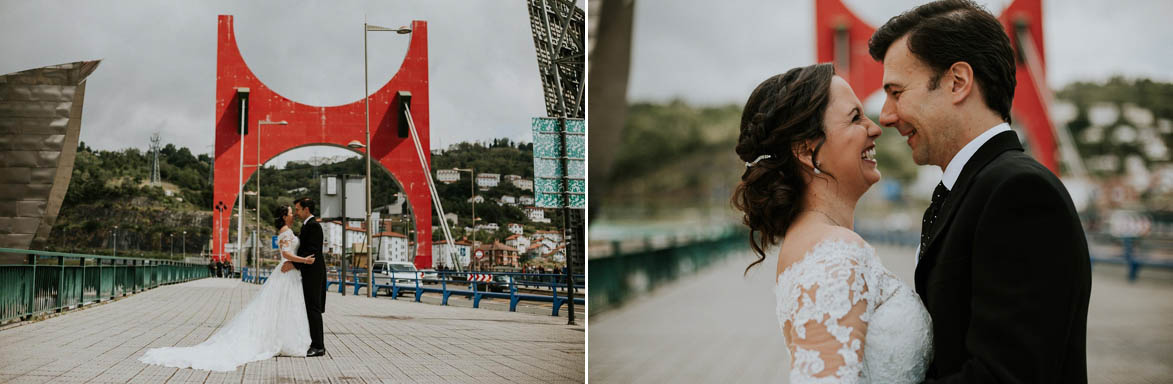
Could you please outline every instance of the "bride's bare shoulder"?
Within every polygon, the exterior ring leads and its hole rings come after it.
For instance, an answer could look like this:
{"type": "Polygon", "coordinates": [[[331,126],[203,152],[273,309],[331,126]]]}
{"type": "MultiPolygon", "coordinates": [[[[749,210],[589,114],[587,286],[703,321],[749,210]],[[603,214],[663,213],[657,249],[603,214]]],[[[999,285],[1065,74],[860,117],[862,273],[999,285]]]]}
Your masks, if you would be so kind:
{"type": "Polygon", "coordinates": [[[777,274],[781,274],[787,267],[801,260],[816,247],[823,243],[839,241],[863,247],[867,246],[867,242],[855,232],[843,227],[819,223],[793,228],[782,241],[781,248],[779,252],[779,260],[777,274]]]}

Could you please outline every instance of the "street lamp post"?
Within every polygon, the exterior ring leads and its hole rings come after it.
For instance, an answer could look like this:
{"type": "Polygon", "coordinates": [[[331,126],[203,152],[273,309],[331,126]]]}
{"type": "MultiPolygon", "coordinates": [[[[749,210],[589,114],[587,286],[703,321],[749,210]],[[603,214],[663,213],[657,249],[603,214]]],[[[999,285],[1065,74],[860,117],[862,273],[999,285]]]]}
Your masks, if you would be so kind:
{"type": "Polygon", "coordinates": [[[220,241],[220,246],[221,254],[215,256],[215,258],[218,262],[223,256],[223,249],[224,237],[226,236],[223,232],[223,222],[222,215],[224,211],[228,209],[227,205],[221,201],[216,204],[215,208],[218,213],[219,219],[217,223],[217,237],[220,241]]]}
{"type": "Polygon", "coordinates": [[[186,259],[186,249],[185,245],[186,237],[186,231],[182,231],[183,235],[181,240],[182,244],[182,250],[184,258],[186,259]]]}
{"type": "MultiPolygon", "coordinates": [[[[367,256],[368,282],[368,295],[373,297],[373,263],[371,255],[370,244],[373,226],[371,222],[370,185],[370,158],[368,148],[365,144],[360,143],[356,140],[352,140],[347,147],[358,150],[363,148],[366,159],[367,175],[364,181],[366,189],[365,203],[366,205],[366,219],[364,223],[366,224],[366,235],[363,242],[367,256]]],[[[347,230],[346,224],[344,219],[343,228],[344,234],[347,230]]],[[[369,129],[367,136],[369,143],[369,129]]],[[[345,182],[342,187],[345,191],[345,182]]],[[[358,281],[356,275],[356,285],[358,281]]],[[[344,211],[344,218],[346,213],[344,211]]]]}
{"type": "Polygon", "coordinates": [[[370,244],[373,228],[371,221],[372,214],[371,197],[371,183],[370,128],[369,103],[370,98],[368,86],[369,77],[368,70],[367,33],[371,31],[392,31],[398,34],[409,34],[412,30],[406,27],[402,27],[395,29],[387,28],[368,24],[364,22],[364,37],[363,41],[364,53],[364,98],[365,120],[365,139],[366,177],[365,181],[366,191],[366,211],[367,235],[364,241],[367,248],[368,290],[368,295],[374,298],[373,279],[373,262],[370,256],[370,244]]]}
{"type": "MultiPolygon", "coordinates": [[[[238,176],[238,197],[237,210],[238,214],[237,218],[238,222],[237,251],[235,252],[239,255],[242,242],[243,230],[243,222],[245,214],[244,207],[244,199],[243,190],[244,186],[243,177],[243,172],[244,164],[243,160],[244,154],[243,150],[245,137],[245,132],[248,123],[246,117],[247,109],[247,104],[242,103],[241,122],[239,126],[239,132],[241,140],[240,145],[238,176]]],[[[238,94],[242,90],[238,88],[238,94]]]]}
{"type": "Polygon", "coordinates": [[[262,162],[261,157],[261,130],[264,125],[287,125],[288,121],[275,121],[264,120],[258,122],[257,133],[257,149],[256,172],[256,207],[257,211],[256,220],[256,224],[254,232],[253,257],[253,267],[256,268],[259,264],[259,251],[260,247],[256,244],[259,240],[260,219],[259,215],[261,204],[261,192],[260,183],[262,162]]]}
{"type": "Polygon", "coordinates": [[[475,248],[477,230],[476,223],[477,219],[475,213],[476,202],[475,187],[476,182],[475,177],[475,168],[464,169],[456,168],[452,169],[459,172],[470,172],[470,197],[472,204],[472,216],[470,221],[472,225],[472,243],[475,248]]]}
{"type": "Polygon", "coordinates": [[[113,227],[113,256],[117,256],[117,234],[118,226],[116,225],[114,226],[113,227]]]}
{"type": "Polygon", "coordinates": [[[170,252],[170,258],[172,259],[174,258],[173,245],[173,233],[171,233],[169,234],[170,252]]]}

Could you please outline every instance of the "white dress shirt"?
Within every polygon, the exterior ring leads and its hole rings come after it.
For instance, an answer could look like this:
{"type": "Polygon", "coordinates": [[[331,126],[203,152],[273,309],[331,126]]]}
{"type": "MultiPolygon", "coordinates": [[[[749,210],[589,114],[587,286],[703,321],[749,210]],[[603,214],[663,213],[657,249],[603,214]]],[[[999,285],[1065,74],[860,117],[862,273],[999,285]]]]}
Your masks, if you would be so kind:
{"type": "Polygon", "coordinates": [[[307,224],[314,216],[312,214],[306,218],[303,222],[303,226],[307,224]]]}
{"type": "MultiPolygon", "coordinates": [[[[962,148],[950,161],[945,168],[943,174],[941,182],[947,190],[952,191],[964,167],[976,152],[979,149],[994,136],[1003,132],[1012,131],[1011,126],[1004,122],[988,129],[973,139],[962,148]]],[[[918,245],[914,254],[914,267],[919,261],[920,245],[918,245]]]]}
{"type": "Polygon", "coordinates": [[[1000,133],[1012,130],[1008,124],[1003,122],[985,131],[965,145],[950,161],[944,170],[941,183],[951,192],[962,170],[969,160],[976,152],[982,146],[996,135],[1000,133]]]}

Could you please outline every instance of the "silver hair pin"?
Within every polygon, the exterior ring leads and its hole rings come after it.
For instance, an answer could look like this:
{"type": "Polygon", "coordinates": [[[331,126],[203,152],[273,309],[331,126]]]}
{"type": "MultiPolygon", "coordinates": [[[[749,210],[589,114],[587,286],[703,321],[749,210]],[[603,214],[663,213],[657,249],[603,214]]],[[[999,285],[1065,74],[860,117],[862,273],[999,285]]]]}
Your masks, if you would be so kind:
{"type": "Polygon", "coordinates": [[[760,161],[764,159],[768,159],[773,157],[770,155],[760,155],[752,162],[747,162],[745,163],[746,167],[751,167],[755,165],[760,161]]]}

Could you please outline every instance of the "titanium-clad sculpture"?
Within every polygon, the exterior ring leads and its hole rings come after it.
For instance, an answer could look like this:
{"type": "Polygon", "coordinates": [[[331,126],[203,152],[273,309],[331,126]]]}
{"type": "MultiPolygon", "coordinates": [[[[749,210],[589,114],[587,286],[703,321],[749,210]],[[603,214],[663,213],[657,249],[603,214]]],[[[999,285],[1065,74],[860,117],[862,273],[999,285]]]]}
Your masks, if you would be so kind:
{"type": "Polygon", "coordinates": [[[0,248],[37,249],[43,247],[57,218],[62,202],[70,183],[79,137],[86,79],[96,68],[100,61],[83,61],[22,71],[0,76],[0,248]]]}

